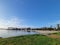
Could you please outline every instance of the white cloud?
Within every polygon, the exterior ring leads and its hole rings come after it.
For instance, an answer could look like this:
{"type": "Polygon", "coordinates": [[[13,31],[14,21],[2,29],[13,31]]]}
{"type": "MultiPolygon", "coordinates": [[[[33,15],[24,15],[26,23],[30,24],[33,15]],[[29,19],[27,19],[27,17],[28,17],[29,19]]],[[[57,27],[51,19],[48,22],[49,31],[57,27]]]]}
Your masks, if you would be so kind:
{"type": "Polygon", "coordinates": [[[0,28],[4,28],[11,27],[35,27],[33,26],[25,24],[25,22],[23,19],[19,19],[16,17],[10,17],[12,18],[7,19],[9,18],[0,18],[0,28]]]}
{"type": "MultiPolygon", "coordinates": [[[[12,12],[11,13],[9,7],[6,5],[4,1],[1,2],[0,0],[0,29],[2,27],[6,28],[4,27],[33,27],[33,26],[25,24],[25,23],[24,19],[20,19],[17,17],[12,16],[16,14],[12,12]]],[[[17,0],[15,0],[19,2],[19,1],[21,2],[19,3],[24,4],[24,1],[20,0],[22,1],[19,0],[17,0]]],[[[11,0],[11,1],[12,1],[13,0],[11,0]]],[[[12,10],[11,9],[11,11],[12,11],[12,10]]]]}
{"type": "Polygon", "coordinates": [[[15,18],[6,19],[4,18],[0,18],[0,27],[17,27],[21,22],[19,19],[15,17],[15,18]]]}

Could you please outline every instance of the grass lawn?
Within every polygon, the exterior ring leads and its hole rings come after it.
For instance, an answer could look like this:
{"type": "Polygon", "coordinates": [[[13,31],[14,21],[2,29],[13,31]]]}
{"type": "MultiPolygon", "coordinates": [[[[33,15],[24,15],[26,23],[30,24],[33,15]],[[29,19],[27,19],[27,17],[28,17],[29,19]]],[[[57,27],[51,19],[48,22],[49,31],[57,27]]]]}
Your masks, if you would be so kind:
{"type": "Polygon", "coordinates": [[[36,35],[31,35],[21,36],[15,37],[5,38],[1,38],[0,41],[0,45],[60,45],[60,38],[49,38],[51,37],[41,35],[35,34],[36,35]]]}
{"type": "Polygon", "coordinates": [[[56,35],[60,35],[60,32],[59,32],[57,33],[56,34],[56,35]]]}

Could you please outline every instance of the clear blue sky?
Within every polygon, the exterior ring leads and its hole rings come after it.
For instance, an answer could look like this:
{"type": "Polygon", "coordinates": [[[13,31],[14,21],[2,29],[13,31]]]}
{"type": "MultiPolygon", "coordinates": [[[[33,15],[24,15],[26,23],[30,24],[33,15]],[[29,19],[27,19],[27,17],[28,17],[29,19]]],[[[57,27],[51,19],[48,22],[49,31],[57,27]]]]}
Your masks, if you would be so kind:
{"type": "Polygon", "coordinates": [[[26,22],[23,22],[26,24],[24,25],[29,25],[39,27],[43,26],[41,25],[45,26],[49,24],[52,24],[56,22],[60,22],[60,0],[0,0],[0,15],[3,15],[7,17],[7,19],[12,16],[16,16],[17,18],[22,19],[26,22]]]}

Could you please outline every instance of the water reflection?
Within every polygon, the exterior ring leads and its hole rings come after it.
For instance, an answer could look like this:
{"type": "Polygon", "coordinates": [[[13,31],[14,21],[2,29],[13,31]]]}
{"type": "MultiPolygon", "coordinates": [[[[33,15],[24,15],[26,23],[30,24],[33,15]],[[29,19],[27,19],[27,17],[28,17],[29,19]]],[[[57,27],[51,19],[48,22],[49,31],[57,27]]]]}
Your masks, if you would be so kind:
{"type": "Polygon", "coordinates": [[[6,38],[9,37],[18,36],[31,34],[36,34],[36,32],[34,32],[30,31],[30,32],[17,30],[0,30],[0,37],[6,38]]]}

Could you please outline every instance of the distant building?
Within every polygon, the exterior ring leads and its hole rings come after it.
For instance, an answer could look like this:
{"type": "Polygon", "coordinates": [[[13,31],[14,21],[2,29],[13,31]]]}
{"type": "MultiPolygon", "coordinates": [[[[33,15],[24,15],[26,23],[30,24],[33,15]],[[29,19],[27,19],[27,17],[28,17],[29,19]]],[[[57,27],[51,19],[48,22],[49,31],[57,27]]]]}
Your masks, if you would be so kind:
{"type": "Polygon", "coordinates": [[[60,24],[57,24],[57,29],[60,29],[60,24]]]}

